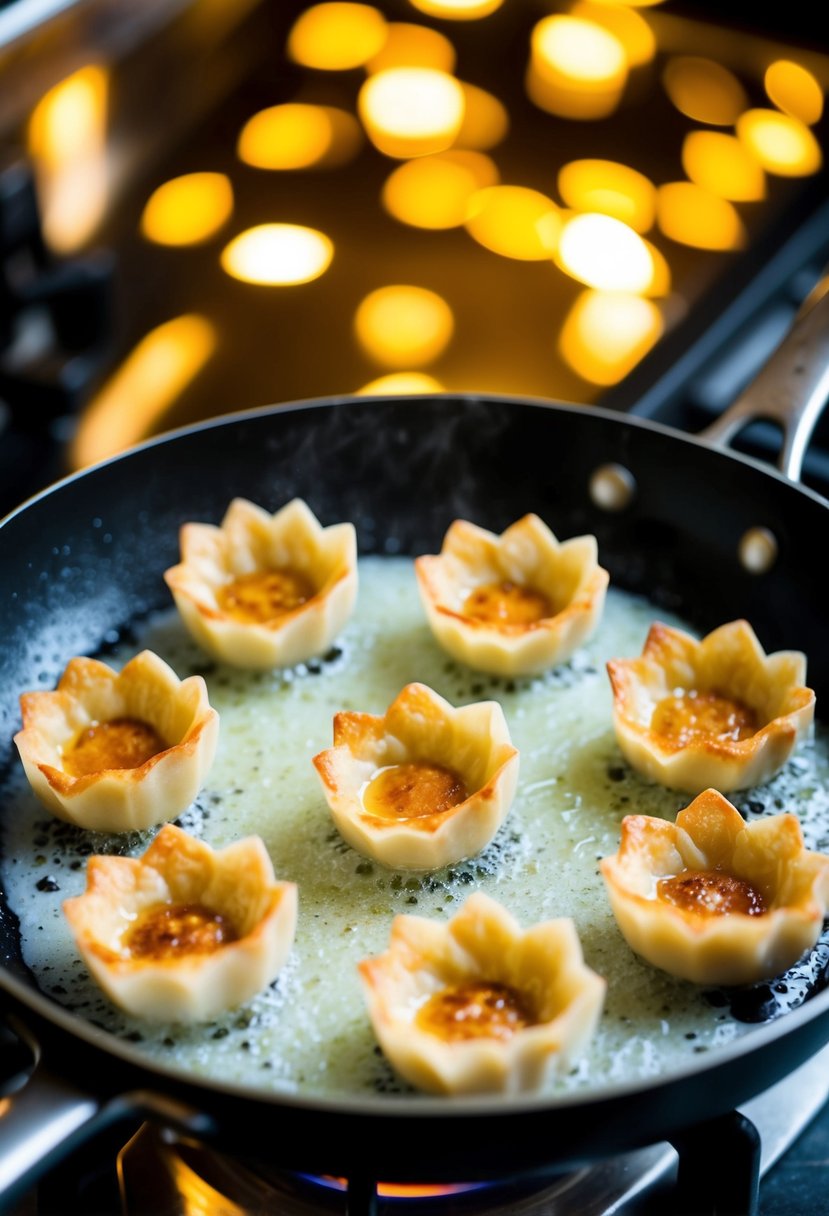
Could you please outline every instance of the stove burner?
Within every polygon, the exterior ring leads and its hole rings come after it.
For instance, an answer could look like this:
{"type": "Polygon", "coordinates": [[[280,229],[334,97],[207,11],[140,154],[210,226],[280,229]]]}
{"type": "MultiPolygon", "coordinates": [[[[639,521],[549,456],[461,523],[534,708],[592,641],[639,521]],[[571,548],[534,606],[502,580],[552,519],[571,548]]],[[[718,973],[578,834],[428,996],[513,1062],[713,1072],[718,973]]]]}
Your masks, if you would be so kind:
{"type": "MultiPolygon", "coordinates": [[[[419,1199],[424,1200],[442,1198],[490,1188],[491,1184],[485,1183],[466,1183],[435,1185],[424,1184],[416,1185],[379,1183],[376,1189],[379,1198],[411,1200],[419,1199]]],[[[314,1185],[344,1193],[348,1192],[348,1180],[327,1175],[318,1176],[308,1175],[297,1175],[314,1185]]]]}
{"type": "Polygon", "coordinates": [[[264,1212],[287,1216],[519,1216],[664,1216],[665,1212],[725,1211],[751,1216],[756,1212],[757,1174],[764,1175],[810,1123],[829,1097],[829,1046],[788,1077],[735,1112],[689,1133],[678,1151],[664,1142],[563,1172],[482,1184],[459,1184],[449,1187],[386,1187],[363,1180],[316,1178],[268,1167],[261,1162],[243,1162],[203,1144],[150,1124],[143,1124],[118,1154],[118,1175],[123,1216],[188,1216],[200,1212],[220,1213],[224,1216],[257,1216],[264,1212]],[[731,1177],[724,1207],[719,1206],[724,1193],[710,1194],[710,1189],[724,1185],[712,1163],[727,1158],[731,1177]]]}
{"type": "MultiPolygon", "coordinates": [[[[343,1180],[314,1178],[259,1159],[240,1159],[212,1143],[201,1142],[136,1114],[132,1124],[115,1120],[58,1160],[8,1212],[10,1216],[246,1216],[449,1216],[667,1216],[710,1216],[713,1212],[735,1216],[800,1216],[804,1195],[821,1186],[829,1122],[829,1046],[825,1047],[790,1075],[736,1110],[677,1136],[677,1144],[658,1143],[573,1168],[513,1176],[476,1186],[396,1188],[393,1195],[367,1178],[352,1178],[346,1189],[343,1180]],[[786,1152],[786,1162],[772,1169],[786,1152]]],[[[428,1170],[428,1151],[413,1155],[414,1166],[428,1170]]],[[[6,1109],[18,1099],[14,1095],[0,1104],[0,1126],[6,1109]]],[[[274,1154],[278,1159],[279,1129],[274,1128],[274,1154]]]]}
{"type": "Polygon", "coordinates": [[[253,1216],[266,1211],[285,1216],[349,1216],[366,1211],[374,1216],[509,1216],[560,1216],[603,1212],[611,1195],[618,1199],[618,1182],[624,1174],[634,1183],[626,1188],[629,1198],[657,1183],[663,1168],[674,1164],[675,1153],[666,1146],[644,1149],[616,1161],[570,1171],[543,1179],[433,1186],[377,1185],[376,1196],[356,1195],[360,1188],[338,1179],[264,1170],[261,1165],[248,1166],[203,1146],[147,1124],[141,1127],[119,1154],[118,1170],[125,1215],[186,1216],[193,1212],[221,1212],[223,1216],[253,1216]]]}

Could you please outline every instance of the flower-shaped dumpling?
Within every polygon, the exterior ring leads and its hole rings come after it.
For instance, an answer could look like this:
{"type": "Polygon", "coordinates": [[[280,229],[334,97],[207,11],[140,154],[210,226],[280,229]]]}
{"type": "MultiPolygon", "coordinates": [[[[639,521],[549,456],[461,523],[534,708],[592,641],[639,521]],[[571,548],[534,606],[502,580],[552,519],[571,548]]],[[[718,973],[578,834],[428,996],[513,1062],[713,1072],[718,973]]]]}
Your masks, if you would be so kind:
{"type": "Polygon", "coordinates": [[[153,1021],[201,1022],[243,1004],[275,979],[292,949],[297,920],[297,888],[295,883],[275,880],[272,862],[260,837],[250,836],[217,850],[168,823],[140,859],[103,854],[89,858],[85,893],[64,901],[63,908],[80,953],[94,979],[114,1003],[128,1013],[153,1021]]]}
{"type": "Polygon", "coordinates": [[[409,915],[396,916],[392,924],[388,951],[358,963],[369,1015],[380,1046],[393,1068],[417,1089],[439,1093],[518,1093],[538,1090],[567,1067],[587,1047],[601,1015],[607,982],[584,963],[580,942],[572,919],[547,920],[523,931],[510,913],[491,897],[479,892],[469,897],[458,914],[446,923],[409,915]]]}
{"type": "Polygon", "coordinates": [[[788,761],[797,741],[814,721],[815,693],[804,685],[807,659],[798,651],[782,651],[766,655],[748,621],[737,620],[721,626],[699,640],[680,630],[656,621],[651,627],[640,658],[611,660],[606,664],[613,692],[613,723],[618,745],[628,763],[644,777],[667,787],[695,794],[711,786],[725,792],[766,783],[788,761]]]}
{"type": "Polygon", "coordinates": [[[335,823],[341,835],[354,849],[393,869],[433,870],[479,853],[494,836],[510,808],[517,784],[519,753],[512,743],[501,705],[493,701],[474,703],[457,709],[426,685],[414,682],[404,688],[382,716],[346,711],[334,715],[334,746],[313,757],[335,823]]]}
{"type": "Polygon", "coordinates": [[[292,500],[272,515],[246,499],[236,498],[230,503],[220,526],[191,522],[183,525],[180,532],[181,561],[163,574],[185,626],[201,647],[218,660],[243,668],[263,670],[297,663],[324,652],[351,616],[356,602],[358,583],[356,530],[350,522],[323,527],[302,499],[292,500]]]}
{"type": "Polygon", "coordinates": [[[564,661],[594,632],[602,616],[609,575],[597,562],[597,542],[593,535],[580,536],[561,543],[536,514],[527,514],[498,535],[463,520],[455,520],[445,535],[440,555],[421,555],[414,561],[419,590],[429,625],[440,646],[454,658],[475,669],[498,675],[517,676],[537,674],[564,661]]]}
{"type": "Polygon", "coordinates": [[[55,691],[23,693],[20,698],[23,726],[14,739],[27,777],[37,797],[58,817],[86,829],[110,832],[142,830],[176,817],[193,802],[213,761],[218,740],[219,716],[209,704],[205,679],[196,675],[180,680],[170,666],[152,651],[143,650],[117,672],[98,660],[78,656],[69,661],[55,691]]]}
{"type": "Polygon", "coordinates": [[[775,977],[798,961],[818,941],[829,900],[829,856],[806,850],[797,816],[788,812],[746,824],[739,812],[718,790],[706,789],[678,814],[675,824],[659,818],[636,814],[623,818],[619,851],[600,863],[615,921],[632,950],[659,969],[699,984],[744,985],[775,977]]]}

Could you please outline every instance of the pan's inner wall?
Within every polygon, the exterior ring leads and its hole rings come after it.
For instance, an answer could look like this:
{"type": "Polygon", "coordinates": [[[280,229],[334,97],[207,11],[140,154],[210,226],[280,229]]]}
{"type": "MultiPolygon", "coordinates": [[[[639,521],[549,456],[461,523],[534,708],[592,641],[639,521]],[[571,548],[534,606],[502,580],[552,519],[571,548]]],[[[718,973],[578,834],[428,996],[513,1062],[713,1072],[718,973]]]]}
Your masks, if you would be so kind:
{"type": "MultiPolygon", "coordinates": [[[[53,687],[69,658],[116,645],[137,619],[170,602],[162,572],[178,559],[178,529],[188,519],[218,523],[232,497],[242,495],[273,511],[295,496],[304,498],[324,524],[352,520],[362,552],[436,552],[451,520],[463,517],[498,532],[529,510],[542,516],[560,539],[592,531],[598,538],[600,559],[620,587],[649,595],[655,607],[677,612],[702,632],[739,616],[749,619],[766,649],[803,649],[820,708],[829,658],[823,651],[815,562],[828,521],[823,501],[750,464],[649,426],[599,411],[512,399],[438,396],[421,398],[343,399],[241,415],[162,440],[67,482],[10,517],[0,531],[0,772],[19,762],[11,737],[20,726],[18,697],[21,691],[53,687]],[[638,489],[628,509],[604,512],[590,501],[589,478],[605,462],[620,462],[632,472],[638,489]],[[758,524],[772,529],[780,545],[780,557],[768,576],[748,575],[737,562],[737,545],[745,530],[758,524]]],[[[8,962],[21,967],[14,916],[3,911],[0,945],[8,962]]]]}

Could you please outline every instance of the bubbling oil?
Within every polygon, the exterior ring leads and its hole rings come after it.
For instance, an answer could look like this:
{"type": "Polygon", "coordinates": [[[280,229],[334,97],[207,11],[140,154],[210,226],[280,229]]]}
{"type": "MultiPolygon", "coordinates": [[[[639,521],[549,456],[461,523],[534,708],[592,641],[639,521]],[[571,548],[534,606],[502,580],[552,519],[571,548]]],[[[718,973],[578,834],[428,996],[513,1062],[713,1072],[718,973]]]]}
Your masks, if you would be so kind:
{"type": "MultiPolygon", "coordinates": [[[[600,627],[566,664],[537,678],[493,678],[457,664],[439,649],[425,622],[410,558],[363,557],[356,613],[327,654],[289,669],[250,673],[209,661],[188,636],[173,609],[160,613],[107,662],[118,668],[136,651],[149,646],[181,676],[203,673],[221,724],[216,761],[199,796],[177,823],[217,848],[252,832],[263,837],[278,876],[299,886],[299,915],[294,950],[277,980],[245,1006],[199,1026],[159,1025],[129,1017],[111,1005],[86,973],[62,913],[62,901],[84,890],[86,858],[94,853],[142,854],[154,833],[108,835],[86,832],[53,818],[37,803],[19,770],[6,791],[3,876],[9,904],[19,918],[23,956],[43,990],[78,1015],[131,1042],[153,1063],[208,1080],[275,1092],[328,1096],[412,1093],[385,1063],[374,1038],[358,979],[357,961],[386,948],[392,917],[402,912],[446,921],[473,891],[483,890],[507,907],[523,926],[562,915],[574,918],[587,963],[609,982],[604,1011],[594,1040],[569,1074],[550,1082],[550,1096],[577,1091],[587,1096],[613,1085],[660,1078],[750,1031],[750,1022],[735,1016],[727,998],[673,978],[639,960],[626,946],[613,920],[597,863],[617,848],[622,816],[634,812],[673,818],[690,798],[642,781],[621,759],[612,729],[607,659],[639,655],[653,619],[687,628],[680,619],[611,586],[600,627]],[[390,871],[347,846],[333,825],[311,757],[331,744],[333,715],[343,709],[382,714],[407,682],[423,681],[456,706],[490,698],[501,703],[521,762],[517,795],[504,824],[483,853],[435,872],[418,873],[390,871]]],[[[818,727],[780,774],[763,788],[730,797],[748,817],[796,810],[809,847],[829,850],[829,744],[818,727]]],[[[823,939],[808,961],[767,988],[778,1012],[802,999],[829,951],[823,939]]]]}

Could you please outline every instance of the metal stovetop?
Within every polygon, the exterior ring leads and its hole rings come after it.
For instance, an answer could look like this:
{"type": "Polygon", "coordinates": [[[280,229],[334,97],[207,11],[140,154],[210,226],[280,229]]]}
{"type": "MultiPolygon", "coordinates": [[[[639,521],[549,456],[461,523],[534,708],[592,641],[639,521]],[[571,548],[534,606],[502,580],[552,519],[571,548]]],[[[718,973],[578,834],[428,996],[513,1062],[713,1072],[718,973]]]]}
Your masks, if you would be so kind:
{"type": "Polygon", "coordinates": [[[826,1196],[829,1166],[829,1046],[788,1077],[741,1107],[733,1120],[742,1134],[759,1134],[759,1188],[742,1175],[741,1157],[723,1140],[713,1150],[703,1189],[706,1198],[677,1197],[678,1156],[668,1144],[657,1144],[547,1179],[514,1179],[483,1189],[459,1187],[455,1193],[438,1197],[381,1197],[347,1196],[340,1180],[321,1187],[317,1182],[284,1174],[268,1174],[259,1166],[239,1162],[154,1124],[144,1123],[102,1134],[62,1161],[9,1211],[9,1216],[195,1216],[196,1212],[225,1216],[317,1216],[356,1216],[365,1211],[381,1216],[671,1216],[792,1216],[829,1211],[826,1196]]]}

